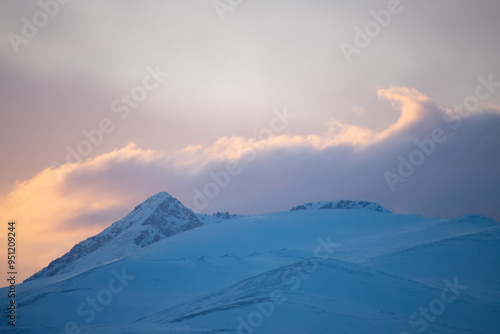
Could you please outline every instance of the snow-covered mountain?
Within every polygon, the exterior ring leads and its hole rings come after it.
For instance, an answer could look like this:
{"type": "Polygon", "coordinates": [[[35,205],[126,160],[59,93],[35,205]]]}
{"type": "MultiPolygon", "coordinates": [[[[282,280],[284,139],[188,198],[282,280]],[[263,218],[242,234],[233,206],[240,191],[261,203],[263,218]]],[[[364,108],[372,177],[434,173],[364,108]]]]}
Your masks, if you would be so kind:
{"type": "MultiPolygon", "coordinates": [[[[235,216],[223,213],[208,216],[195,214],[165,192],[154,196],[138,207],[128,216],[110,226],[121,231],[82,258],[81,263],[73,268],[71,261],[54,276],[31,280],[17,286],[18,322],[16,328],[0,322],[1,333],[228,333],[232,334],[275,333],[500,333],[500,224],[480,215],[465,216],[450,220],[409,215],[392,214],[375,203],[345,201],[304,204],[304,209],[253,216],[235,216]],[[104,250],[113,252],[117,260],[92,266],[93,254],[105,254],[104,250]],[[137,239],[145,228],[149,233],[146,237],[137,239]],[[155,224],[144,224],[152,214],[155,224]]],[[[8,302],[6,289],[0,289],[0,307],[5,311],[8,302]]]]}
{"type": "Polygon", "coordinates": [[[113,260],[117,259],[132,253],[136,250],[164,239],[171,236],[203,225],[199,218],[192,210],[187,208],[176,199],[166,192],[160,192],[139,205],[124,218],[114,223],[102,232],[77,244],[66,254],[50,263],[47,267],[30,277],[26,281],[60,275],[76,274],[113,260]]]}

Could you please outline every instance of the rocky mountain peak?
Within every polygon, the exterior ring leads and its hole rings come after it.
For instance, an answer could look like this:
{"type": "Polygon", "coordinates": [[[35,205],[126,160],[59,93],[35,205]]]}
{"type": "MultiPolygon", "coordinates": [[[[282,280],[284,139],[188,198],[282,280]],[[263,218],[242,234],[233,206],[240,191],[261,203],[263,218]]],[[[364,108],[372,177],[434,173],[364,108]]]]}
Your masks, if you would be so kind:
{"type": "Polygon", "coordinates": [[[168,237],[203,225],[196,214],[185,206],[179,201],[166,192],[161,192],[152,196],[136,207],[125,217],[114,223],[100,233],[77,244],[67,253],[52,262],[46,267],[26,280],[32,280],[37,278],[48,277],[73,271],[75,267],[79,267],[79,271],[88,267],[92,267],[123,256],[168,237]]]}

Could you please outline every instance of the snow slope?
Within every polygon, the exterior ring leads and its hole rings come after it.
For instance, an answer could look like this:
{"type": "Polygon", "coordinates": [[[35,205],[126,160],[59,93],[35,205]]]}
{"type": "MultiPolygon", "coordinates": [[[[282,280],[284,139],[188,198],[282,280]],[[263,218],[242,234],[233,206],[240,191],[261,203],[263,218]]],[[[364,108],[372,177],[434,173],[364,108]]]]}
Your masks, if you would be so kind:
{"type": "MultiPolygon", "coordinates": [[[[417,333],[425,327],[425,333],[500,333],[500,269],[500,224],[482,216],[467,216],[450,220],[428,218],[412,215],[398,215],[379,210],[374,204],[327,210],[321,208],[326,202],[318,204],[305,205],[307,209],[228,219],[214,216],[204,217],[207,222],[160,239],[143,247],[133,245],[137,233],[131,233],[132,238],[119,237],[99,249],[128,249],[115,261],[94,266],[92,257],[83,257],[78,267],[68,267],[67,279],[57,275],[26,282],[18,286],[18,325],[14,330],[4,323],[0,323],[0,331],[8,333],[265,333],[417,333]],[[455,292],[442,293],[449,284],[459,285],[455,292]],[[422,309],[434,310],[437,314],[420,315],[422,309]]],[[[137,220],[131,219],[121,226],[134,225],[140,231],[144,216],[139,214],[137,220]]],[[[6,289],[0,291],[0,307],[6,307],[6,289]]],[[[155,212],[155,203],[147,210],[155,212]]]]}

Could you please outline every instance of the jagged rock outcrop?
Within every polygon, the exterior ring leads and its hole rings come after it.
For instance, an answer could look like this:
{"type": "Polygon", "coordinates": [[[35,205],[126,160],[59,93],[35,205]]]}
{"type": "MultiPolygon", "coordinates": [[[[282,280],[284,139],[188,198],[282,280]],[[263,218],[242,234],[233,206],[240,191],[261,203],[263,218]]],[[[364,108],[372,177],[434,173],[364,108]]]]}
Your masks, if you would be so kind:
{"type": "Polygon", "coordinates": [[[364,210],[368,210],[387,213],[391,213],[392,212],[383,207],[379,204],[374,202],[361,201],[343,200],[338,201],[324,202],[314,202],[296,206],[289,210],[291,211],[304,210],[331,209],[345,209],[364,210]]]}

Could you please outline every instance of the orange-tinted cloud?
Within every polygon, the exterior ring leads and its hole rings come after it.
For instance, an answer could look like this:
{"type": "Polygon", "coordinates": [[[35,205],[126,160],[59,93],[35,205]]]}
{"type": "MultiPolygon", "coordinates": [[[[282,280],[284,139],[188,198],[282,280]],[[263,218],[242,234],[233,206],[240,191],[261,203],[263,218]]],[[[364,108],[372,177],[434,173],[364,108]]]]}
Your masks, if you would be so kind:
{"type": "Polygon", "coordinates": [[[105,189],[97,182],[92,182],[92,175],[106,173],[112,165],[132,162],[146,164],[157,158],[161,155],[152,151],[139,149],[132,143],[123,148],[77,164],[66,164],[57,169],[47,168],[28,180],[21,182],[17,182],[8,195],[0,201],[0,209],[1,221],[8,221],[13,220],[17,222],[18,241],[17,256],[20,267],[19,273],[21,278],[25,278],[68,250],[71,246],[85,238],[99,232],[110,224],[109,220],[99,219],[99,215],[104,215],[111,210],[122,215],[139,199],[132,194],[115,191],[113,188],[105,189]],[[88,178],[88,187],[77,186],[72,187],[73,180],[81,177],[88,178]],[[94,215],[96,220],[89,224],[79,224],[78,219],[83,215],[88,217],[94,215]]]}

